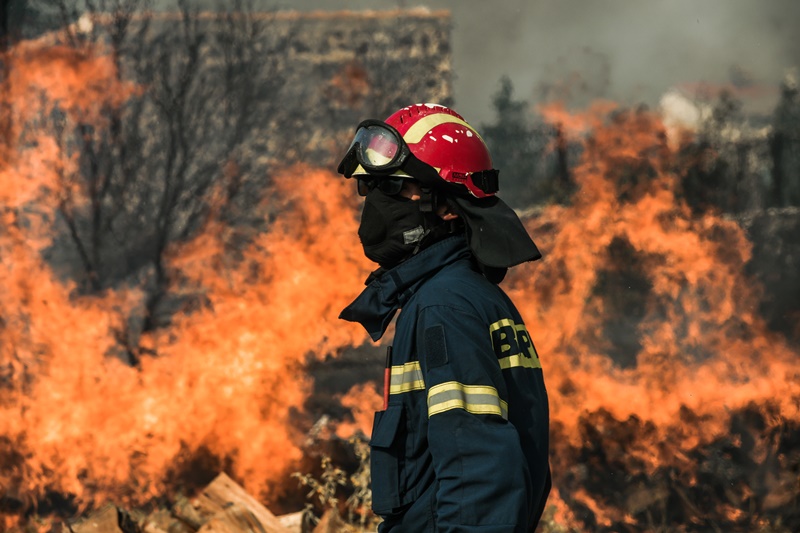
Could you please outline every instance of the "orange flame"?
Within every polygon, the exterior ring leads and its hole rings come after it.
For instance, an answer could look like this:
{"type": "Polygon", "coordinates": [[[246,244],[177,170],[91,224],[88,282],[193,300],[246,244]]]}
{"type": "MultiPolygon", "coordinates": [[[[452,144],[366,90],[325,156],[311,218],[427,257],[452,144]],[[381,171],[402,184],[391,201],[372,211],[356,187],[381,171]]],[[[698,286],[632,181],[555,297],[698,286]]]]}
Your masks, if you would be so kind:
{"type": "Polygon", "coordinates": [[[57,106],[76,120],[100,122],[102,106],[118,106],[130,93],[129,86],[119,82],[109,58],[87,50],[23,47],[12,52],[8,95],[15,111],[11,138],[20,142],[9,149],[0,167],[0,199],[5,225],[0,237],[0,307],[4,321],[0,325],[0,457],[3,465],[0,482],[7,494],[32,504],[48,490],[74,496],[80,508],[111,498],[120,503],[138,503],[164,493],[169,477],[180,463],[203,451],[216,458],[254,494],[266,495],[273,491],[301,453],[294,412],[301,411],[311,383],[303,368],[308,355],[321,356],[341,346],[363,343],[364,334],[360,327],[337,320],[338,313],[360,289],[368,267],[357,241],[352,189],[338,176],[304,167],[292,168],[274,180],[274,198],[281,214],[268,232],[258,237],[235,262],[225,253],[225,228],[212,221],[195,241],[173,248],[170,263],[178,291],[204,291],[208,306],[177,316],[172,326],[141,341],[156,350],[157,357],[144,357],[138,370],[104,354],[116,343],[112,331],[120,326],[131,308],[143,302],[139,291],[121,291],[94,298],[74,296],[71,285],[58,282],[39,254],[49,241],[51,213],[57,204],[59,165],[70,164],[70,156],[61,152],[50,131],[30,127],[57,106]]]}
{"type": "Polygon", "coordinates": [[[383,397],[376,391],[376,386],[373,381],[353,386],[340,400],[343,407],[350,409],[353,417],[353,422],[344,421],[338,424],[336,430],[336,434],[341,438],[346,439],[358,434],[367,436],[371,434],[373,421],[373,417],[375,412],[383,409],[383,397]]]}
{"type": "MultiPolygon", "coordinates": [[[[659,116],[646,112],[620,111],[600,124],[595,115],[560,123],[577,125],[594,124],[574,175],[578,188],[570,206],[552,206],[528,225],[544,251],[544,261],[520,268],[511,275],[509,291],[519,305],[541,352],[551,398],[551,418],[558,437],[553,443],[555,475],[575,466],[562,462],[565,446],[580,447],[586,436],[581,426],[588,418],[603,432],[602,415],[618,421],[637,420],[637,426],[652,428],[616,445],[612,437],[605,441],[606,453],[628,464],[639,463],[644,474],[681,461],[687,452],[726,433],[731,411],[754,404],[778,406],[771,416],[799,421],[800,367],[796,354],[781,337],[770,333],[756,312],[758,287],[744,272],[751,248],[740,226],[713,213],[695,219],[680,198],[675,153],[669,149],[659,116]],[[620,356],[604,336],[604,321],[615,314],[614,299],[632,288],[622,285],[609,297],[598,293],[602,274],[626,261],[636,261],[649,287],[636,316],[623,316],[637,326],[629,332],[638,337],[640,346],[632,369],[613,364],[620,356]],[[632,257],[615,257],[615,243],[624,243],[632,257]]],[[[597,521],[616,513],[618,520],[626,520],[620,513],[578,491],[572,496],[594,511],[597,521]]]]}
{"type": "MultiPolygon", "coordinates": [[[[58,173],[74,163],[46,129],[33,127],[57,105],[74,119],[102,125],[103,106],[116,107],[135,90],[119,80],[111,61],[96,50],[77,51],[26,44],[12,50],[6,92],[13,105],[10,139],[20,141],[0,154],[0,257],[0,484],[9,494],[32,504],[48,490],[74,495],[80,507],[110,499],[133,505],[165,492],[176,467],[205,451],[255,494],[266,497],[274,493],[301,452],[294,413],[302,409],[313,379],[305,373],[304,361],[365,340],[361,327],[336,320],[336,315],[358,293],[369,266],[358,245],[351,185],[327,172],[296,166],[276,178],[271,208],[281,216],[235,260],[226,252],[227,228],[213,218],[197,238],[170,250],[175,291],[203,292],[207,305],[177,315],[171,326],[141,340],[159,355],[142,358],[140,368],[132,368],[105,354],[116,342],[111,332],[145,296],[135,289],[91,298],[75,296],[70,285],[59,282],[39,254],[49,241],[50,217],[58,199],[58,173]]],[[[504,286],[522,311],[542,358],[551,398],[556,517],[575,529],[584,525],[572,501],[591,511],[599,524],[634,523],[629,513],[583,487],[571,487],[564,476],[579,465],[591,473],[592,464],[574,465],[572,451],[591,437],[604,441],[606,456],[644,474],[671,465],[693,480],[690,451],[726,432],[732,411],[756,404],[771,424],[800,419],[800,365],[795,351],[768,329],[756,312],[759,288],[744,274],[751,248],[740,227],[717,214],[693,215],[680,197],[677,159],[658,116],[647,112],[614,111],[606,103],[576,116],[556,107],[542,110],[572,140],[585,139],[583,154],[573,174],[578,189],[568,206],[551,206],[527,224],[546,256],[542,261],[513,270],[504,286]],[[606,333],[617,326],[634,338],[634,364],[621,365],[622,350],[606,333]],[[636,305],[626,309],[620,302],[628,291],[626,268],[640,275],[636,305]],[[624,441],[608,435],[610,426],[629,423],[624,441]]],[[[339,427],[339,434],[369,429],[371,411],[381,403],[369,384],[355,387],[340,401],[353,410],[354,424],[339,427]]]]}
{"type": "Polygon", "coordinates": [[[0,148],[0,179],[4,185],[0,193],[0,204],[14,209],[33,201],[51,207],[58,195],[52,194],[59,170],[68,170],[75,163],[74,157],[60,152],[52,133],[39,124],[56,109],[71,116],[74,120],[100,127],[104,125],[104,110],[119,106],[137,90],[133,84],[120,80],[112,59],[99,48],[90,46],[80,49],[60,45],[48,46],[40,42],[20,42],[4,55],[6,79],[2,81],[2,97],[8,105],[9,114],[3,121],[5,139],[13,140],[0,148]]]}
{"type": "Polygon", "coordinates": [[[267,494],[301,455],[291,411],[301,410],[309,391],[309,380],[302,368],[308,354],[324,354],[340,346],[363,343],[364,334],[356,326],[338,322],[337,313],[350,300],[366,273],[361,252],[347,236],[355,234],[355,222],[341,180],[322,172],[301,168],[278,179],[278,189],[297,198],[274,228],[247,251],[245,261],[235,266],[227,265],[219,242],[209,235],[176,251],[176,267],[206,288],[209,307],[178,317],[173,327],[151,339],[159,357],[144,358],[138,370],[103,355],[111,344],[110,327],[118,318],[119,296],[95,300],[69,299],[69,288],[57,284],[42,263],[3,274],[16,274],[16,290],[2,299],[5,309],[18,304],[35,322],[18,321],[17,328],[5,328],[3,346],[13,347],[14,353],[4,353],[4,360],[26,365],[29,359],[39,364],[32,383],[20,384],[3,402],[0,433],[10,438],[16,450],[26,456],[24,475],[14,481],[22,492],[40,496],[46,488],[87,499],[113,497],[135,502],[163,493],[165,477],[182,457],[204,449],[216,457],[230,459],[233,474],[254,494],[267,494]],[[30,344],[32,354],[20,352],[30,344]],[[97,493],[87,494],[89,483],[97,493]]]}

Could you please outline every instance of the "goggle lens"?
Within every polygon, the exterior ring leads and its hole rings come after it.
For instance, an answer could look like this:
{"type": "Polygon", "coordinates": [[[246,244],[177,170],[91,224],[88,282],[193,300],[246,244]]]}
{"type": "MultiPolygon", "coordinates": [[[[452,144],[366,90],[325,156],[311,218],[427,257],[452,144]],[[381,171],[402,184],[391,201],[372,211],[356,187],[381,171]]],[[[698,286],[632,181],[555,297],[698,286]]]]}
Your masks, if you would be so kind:
{"type": "Polygon", "coordinates": [[[400,149],[399,140],[394,136],[392,132],[382,127],[371,125],[373,126],[362,127],[356,134],[353,144],[358,143],[359,159],[362,165],[368,166],[377,169],[391,164],[395,159],[400,149]]]}

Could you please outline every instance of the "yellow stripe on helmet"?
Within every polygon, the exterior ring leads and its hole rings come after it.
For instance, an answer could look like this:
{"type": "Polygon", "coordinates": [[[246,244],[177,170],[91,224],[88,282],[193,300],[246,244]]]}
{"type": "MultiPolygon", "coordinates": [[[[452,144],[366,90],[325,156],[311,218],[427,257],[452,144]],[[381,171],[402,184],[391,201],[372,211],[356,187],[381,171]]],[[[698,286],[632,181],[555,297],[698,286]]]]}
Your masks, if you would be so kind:
{"type": "Polygon", "coordinates": [[[467,128],[483,142],[482,137],[465,121],[455,116],[444,113],[437,113],[422,118],[410,127],[403,137],[407,144],[415,144],[420,142],[425,135],[435,127],[442,124],[452,123],[461,125],[467,128]]]}

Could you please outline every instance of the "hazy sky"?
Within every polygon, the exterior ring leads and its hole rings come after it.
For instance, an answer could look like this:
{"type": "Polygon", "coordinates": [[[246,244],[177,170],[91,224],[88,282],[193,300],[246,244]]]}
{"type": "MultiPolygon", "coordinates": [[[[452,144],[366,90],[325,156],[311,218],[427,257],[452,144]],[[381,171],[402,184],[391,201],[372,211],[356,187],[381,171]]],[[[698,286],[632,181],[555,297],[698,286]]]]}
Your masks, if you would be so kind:
{"type": "Polygon", "coordinates": [[[569,94],[577,104],[589,97],[607,97],[627,103],[642,102],[655,105],[663,93],[677,85],[701,82],[726,83],[732,80],[764,87],[759,93],[761,105],[749,104],[754,110],[773,100],[786,67],[800,66],[800,0],[430,0],[426,2],[375,0],[255,0],[256,5],[271,9],[378,9],[421,6],[452,11],[453,23],[454,96],[457,110],[472,122],[492,121],[491,97],[498,90],[500,77],[508,74],[514,85],[516,96],[534,103],[542,98],[542,89],[549,85],[551,93],[569,94]]]}

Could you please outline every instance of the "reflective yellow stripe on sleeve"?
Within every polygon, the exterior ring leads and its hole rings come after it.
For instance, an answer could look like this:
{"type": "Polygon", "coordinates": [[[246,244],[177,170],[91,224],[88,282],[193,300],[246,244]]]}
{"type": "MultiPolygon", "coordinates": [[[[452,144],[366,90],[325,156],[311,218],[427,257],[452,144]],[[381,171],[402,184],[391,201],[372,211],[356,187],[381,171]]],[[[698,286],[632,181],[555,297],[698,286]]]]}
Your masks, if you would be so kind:
{"type": "Polygon", "coordinates": [[[390,394],[397,394],[417,390],[421,390],[425,388],[423,376],[420,364],[417,360],[403,364],[391,367],[390,387],[390,394]]]}
{"type": "Polygon", "coordinates": [[[508,419],[508,410],[507,403],[500,398],[496,389],[490,386],[465,385],[459,382],[451,381],[431,387],[428,393],[428,417],[453,409],[461,409],[474,414],[493,414],[508,419]]]}

